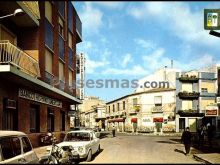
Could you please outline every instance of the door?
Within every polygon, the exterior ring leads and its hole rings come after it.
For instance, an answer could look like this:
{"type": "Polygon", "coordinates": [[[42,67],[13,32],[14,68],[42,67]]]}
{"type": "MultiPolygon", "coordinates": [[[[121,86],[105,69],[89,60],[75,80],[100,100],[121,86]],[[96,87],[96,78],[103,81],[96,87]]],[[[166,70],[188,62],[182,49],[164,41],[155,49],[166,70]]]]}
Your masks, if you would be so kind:
{"type": "Polygon", "coordinates": [[[32,146],[28,138],[26,137],[22,137],[21,140],[23,152],[23,157],[26,162],[26,163],[30,164],[31,163],[35,163],[35,165],[38,161],[38,159],[36,153],[33,151],[32,146]]]}
{"type": "Polygon", "coordinates": [[[183,132],[185,129],[185,118],[179,118],[179,132],[183,132]]]}
{"type": "Polygon", "coordinates": [[[0,138],[0,148],[2,159],[1,157],[2,161],[0,163],[5,164],[21,164],[25,163],[25,161],[22,154],[21,145],[20,139],[17,137],[2,137],[4,138],[0,138]]]}

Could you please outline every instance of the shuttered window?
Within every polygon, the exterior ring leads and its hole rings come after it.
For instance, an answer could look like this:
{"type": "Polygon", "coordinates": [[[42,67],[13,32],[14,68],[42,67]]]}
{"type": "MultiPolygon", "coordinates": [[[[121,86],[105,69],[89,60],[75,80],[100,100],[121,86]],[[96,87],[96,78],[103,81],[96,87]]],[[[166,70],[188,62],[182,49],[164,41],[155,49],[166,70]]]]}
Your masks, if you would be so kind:
{"type": "Polygon", "coordinates": [[[69,72],[69,86],[73,86],[72,81],[73,77],[73,73],[70,69],[69,72]]]}
{"type": "Polygon", "coordinates": [[[191,92],[192,92],[192,83],[183,83],[182,86],[182,91],[191,92]]]}
{"type": "Polygon", "coordinates": [[[52,24],[52,5],[49,1],[45,1],[45,16],[50,23],[52,24]]]}
{"type": "Polygon", "coordinates": [[[187,110],[191,109],[192,111],[192,103],[194,103],[190,100],[183,100],[182,103],[182,110],[187,110]]]}
{"type": "Polygon", "coordinates": [[[59,80],[65,81],[64,80],[64,65],[60,60],[59,62],[59,80]]]}
{"type": "Polygon", "coordinates": [[[45,69],[48,73],[52,74],[53,59],[53,55],[52,54],[49,50],[45,49],[45,69]]]}

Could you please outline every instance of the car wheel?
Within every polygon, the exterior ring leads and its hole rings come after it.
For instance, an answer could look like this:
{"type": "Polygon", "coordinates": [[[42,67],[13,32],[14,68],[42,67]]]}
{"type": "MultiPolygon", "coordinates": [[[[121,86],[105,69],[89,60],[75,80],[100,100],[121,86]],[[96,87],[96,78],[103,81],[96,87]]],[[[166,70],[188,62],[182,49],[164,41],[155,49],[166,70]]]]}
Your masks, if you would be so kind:
{"type": "Polygon", "coordinates": [[[88,155],[86,161],[89,162],[91,161],[92,157],[92,152],[93,151],[89,150],[88,155]]]}

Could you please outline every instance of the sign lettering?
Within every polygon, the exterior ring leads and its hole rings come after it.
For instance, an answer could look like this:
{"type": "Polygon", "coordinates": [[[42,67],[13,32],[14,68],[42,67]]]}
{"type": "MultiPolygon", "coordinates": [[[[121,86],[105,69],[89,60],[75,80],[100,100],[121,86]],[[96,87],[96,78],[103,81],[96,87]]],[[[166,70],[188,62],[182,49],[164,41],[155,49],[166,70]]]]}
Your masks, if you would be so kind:
{"type": "Polygon", "coordinates": [[[41,95],[37,93],[32,92],[24,89],[19,89],[19,97],[24,98],[30,100],[31,100],[42,103],[54,106],[61,108],[62,108],[62,102],[58,101],[59,100],[52,99],[48,97],[41,95]]]}

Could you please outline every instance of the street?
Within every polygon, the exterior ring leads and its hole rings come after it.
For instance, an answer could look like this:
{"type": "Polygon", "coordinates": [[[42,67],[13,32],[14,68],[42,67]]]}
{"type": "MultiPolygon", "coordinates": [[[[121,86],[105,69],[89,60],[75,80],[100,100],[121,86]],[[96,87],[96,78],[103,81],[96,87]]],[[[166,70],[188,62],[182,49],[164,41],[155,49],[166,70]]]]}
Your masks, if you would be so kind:
{"type": "MultiPolygon", "coordinates": [[[[185,151],[184,146],[177,141],[181,138],[179,137],[147,136],[141,135],[137,136],[125,135],[121,135],[114,137],[113,139],[111,135],[107,137],[100,140],[101,148],[101,152],[94,155],[91,162],[80,162],[80,164],[105,163],[202,163],[197,161],[193,158],[193,154],[199,153],[199,151],[191,147],[191,155],[186,157],[184,153],[185,151]]],[[[42,147],[34,149],[37,154],[39,158],[47,153],[46,151],[46,147],[42,147]]]]}
{"type": "MultiPolygon", "coordinates": [[[[174,140],[169,139],[178,139],[181,137],[163,137],[137,136],[133,136],[125,135],[123,136],[117,136],[113,139],[111,136],[107,138],[101,139],[101,152],[94,156],[93,160],[89,163],[202,163],[193,159],[192,154],[198,152],[191,148],[191,156],[185,156],[183,152],[185,152],[183,145],[179,143],[174,140]]],[[[80,162],[83,163],[87,163],[89,162],[80,162]]]]}

